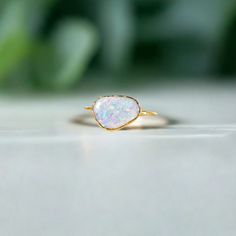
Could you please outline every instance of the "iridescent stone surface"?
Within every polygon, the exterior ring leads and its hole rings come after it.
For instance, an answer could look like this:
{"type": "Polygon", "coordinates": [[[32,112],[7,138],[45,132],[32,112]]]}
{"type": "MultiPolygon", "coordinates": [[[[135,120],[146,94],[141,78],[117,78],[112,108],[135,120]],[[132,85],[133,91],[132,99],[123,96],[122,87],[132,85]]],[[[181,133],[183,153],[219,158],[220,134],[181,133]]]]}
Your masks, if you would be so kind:
{"type": "Polygon", "coordinates": [[[136,100],[135,99],[124,96],[106,96],[101,98],[96,101],[93,108],[96,118],[96,119],[100,124],[103,127],[109,129],[116,129],[121,127],[133,120],[138,116],[140,112],[140,108],[136,100]]]}

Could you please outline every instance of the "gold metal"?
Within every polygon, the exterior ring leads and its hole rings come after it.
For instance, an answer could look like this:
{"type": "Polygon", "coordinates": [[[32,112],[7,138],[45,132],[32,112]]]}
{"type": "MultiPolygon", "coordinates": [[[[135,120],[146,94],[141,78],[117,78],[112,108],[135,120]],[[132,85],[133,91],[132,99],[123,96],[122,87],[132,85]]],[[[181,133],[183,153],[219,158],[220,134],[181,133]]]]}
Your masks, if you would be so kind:
{"type": "Polygon", "coordinates": [[[93,107],[89,106],[84,107],[85,110],[93,110],[93,107]]]}
{"type": "Polygon", "coordinates": [[[157,112],[145,111],[141,111],[139,115],[140,116],[156,116],[158,113],[157,112]]]}
{"type": "Polygon", "coordinates": [[[100,127],[105,129],[109,131],[116,131],[121,129],[127,126],[135,121],[138,117],[143,116],[155,116],[159,114],[157,112],[147,111],[141,109],[138,101],[132,97],[128,96],[120,95],[112,95],[110,96],[102,96],[97,99],[93,104],[92,106],[88,106],[84,107],[85,110],[89,110],[93,112],[93,115],[96,121],[100,127]],[[99,121],[96,118],[95,112],[94,112],[93,108],[97,101],[101,98],[103,98],[104,97],[124,97],[129,98],[135,101],[137,104],[139,108],[139,114],[132,120],[120,127],[116,128],[107,128],[101,125],[99,121]]]}

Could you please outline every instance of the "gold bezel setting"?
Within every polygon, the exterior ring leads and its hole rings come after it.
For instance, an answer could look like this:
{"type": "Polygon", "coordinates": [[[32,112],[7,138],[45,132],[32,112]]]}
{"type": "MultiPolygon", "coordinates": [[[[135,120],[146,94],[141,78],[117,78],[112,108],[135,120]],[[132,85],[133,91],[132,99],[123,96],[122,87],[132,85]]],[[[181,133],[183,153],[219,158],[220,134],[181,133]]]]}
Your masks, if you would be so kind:
{"type": "Polygon", "coordinates": [[[107,95],[105,96],[101,96],[93,102],[92,106],[90,106],[83,108],[86,110],[91,110],[93,113],[93,115],[98,125],[102,128],[108,131],[116,131],[121,129],[124,128],[132,123],[140,116],[153,116],[158,114],[155,112],[150,112],[142,110],[138,101],[134,98],[130,96],[122,95],[107,95]],[[97,119],[96,115],[94,111],[94,107],[97,101],[98,101],[102,98],[106,98],[104,97],[122,97],[131,99],[136,102],[137,105],[139,109],[139,111],[136,117],[125,124],[119,127],[115,128],[108,128],[103,126],[97,119]]]}

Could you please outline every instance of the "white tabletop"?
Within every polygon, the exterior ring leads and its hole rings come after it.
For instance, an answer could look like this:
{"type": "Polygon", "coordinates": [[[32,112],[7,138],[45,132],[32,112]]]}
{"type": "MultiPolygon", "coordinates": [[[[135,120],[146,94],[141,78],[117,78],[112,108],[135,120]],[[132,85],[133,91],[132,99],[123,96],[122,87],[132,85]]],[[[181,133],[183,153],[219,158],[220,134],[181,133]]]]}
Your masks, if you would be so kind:
{"type": "Polygon", "coordinates": [[[82,107],[91,103],[101,94],[97,92],[90,96],[79,95],[33,97],[23,96],[18,97],[2,96],[0,100],[0,236],[147,236],[236,236],[236,228],[236,94],[235,85],[184,86],[158,86],[147,89],[132,91],[117,91],[137,98],[143,107],[156,111],[176,121],[167,126],[149,127],[148,116],[142,129],[135,128],[116,132],[107,132],[93,125],[87,125],[73,122],[74,118],[84,114],[82,107]]]}

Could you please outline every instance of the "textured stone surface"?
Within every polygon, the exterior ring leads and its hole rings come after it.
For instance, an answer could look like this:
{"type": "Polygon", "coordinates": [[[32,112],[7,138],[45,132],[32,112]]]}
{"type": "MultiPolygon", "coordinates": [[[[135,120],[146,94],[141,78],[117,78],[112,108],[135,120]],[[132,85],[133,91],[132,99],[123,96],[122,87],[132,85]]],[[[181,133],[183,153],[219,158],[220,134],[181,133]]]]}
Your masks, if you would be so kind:
{"type": "Polygon", "coordinates": [[[115,129],[120,127],[126,124],[134,119],[139,115],[140,109],[139,105],[137,103],[134,99],[128,97],[120,96],[106,96],[108,97],[103,97],[97,100],[93,108],[96,116],[97,121],[105,128],[110,129],[115,129]]]}

